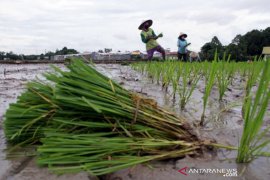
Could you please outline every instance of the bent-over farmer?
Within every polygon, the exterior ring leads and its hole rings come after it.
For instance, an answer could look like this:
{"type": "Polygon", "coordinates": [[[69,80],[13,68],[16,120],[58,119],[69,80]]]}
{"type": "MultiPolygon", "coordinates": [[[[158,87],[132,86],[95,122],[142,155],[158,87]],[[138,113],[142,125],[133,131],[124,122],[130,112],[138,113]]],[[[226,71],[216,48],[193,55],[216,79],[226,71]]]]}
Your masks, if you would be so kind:
{"type": "Polygon", "coordinates": [[[144,20],[138,28],[139,30],[143,30],[141,32],[141,40],[146,44],[147,56],[148,60],[151,60],[153,57],[154,52],[157,51],[162,54],[163,60],[165,60],[165,52],[164,48],[159,45],[156,40],[161,37],[163,37],[163,35],[161,32],[158,36],[154,33],[153,29],[150,28],[153,23],[153,21],[151,20],[146,20],[145,22],[144,20]]]}

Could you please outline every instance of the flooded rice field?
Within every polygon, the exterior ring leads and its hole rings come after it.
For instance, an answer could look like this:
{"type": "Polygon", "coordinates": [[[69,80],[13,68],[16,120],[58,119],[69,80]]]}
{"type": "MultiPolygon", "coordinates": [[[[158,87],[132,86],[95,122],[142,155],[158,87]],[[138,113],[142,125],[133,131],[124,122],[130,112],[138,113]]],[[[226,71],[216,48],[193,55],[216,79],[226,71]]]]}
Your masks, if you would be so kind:
{"type": "MultiPolygon", "coordinates": [[[[211,93],[205,119],[206,124],[203,128],[195,126],[200,120],[202,112],[202,99],[204,92],[204,84],[203,80],[199,80],[198,84],[184,110],[180,110],[177,94],[176,101],[172,101],[172,87],[169,86],[167,91],[146,77],[134,70],[129,66],[124,66],[117,64],[100,64],[96,65],[97,69],[120,84],[127,89],[156,100],[159,105],[175,113],[179,116],[183,116],[190,124],[194,124],[194,128],[197,134],[203,139],[210,139],[222,144],[228,145],[237,146],[241,135],[243,125],[243,121],[241,113],[241,106],[244,93],[242,90],[245,82],[240,78],[234,78],[234,88],[229,88],[222,102],[218,101],[218,90],[214,87],[211,93]]],[[[242,179],[270,179],[270,158],[260,157],[248,164],[238,164],[234,162],[238,152],[224,149],[206,149],[203,155],[198,158],[187,157],[180,159],[175,159],[168,161],[163,161],[153,162],[147,165],[140,165],[101,177],[104,179],[112,179],[116,180],[121,179],[139,179],[137,180],[150,179],[160,180],[167,179],[229,179],[234,177],[225,177],[221,174],[217,173],[210,174],[200,173],[188,174],[187,176],[179,172],[180,169],[187,167],[197,169],[236,169],[238,176],[233,178],[242,179]]],[[[10,103],[16,102],[16,98],[23,92],[28,81],[38,78],[43,80],[42,73],[51,71],[50,65],[46,64],[25,64],[18,65],[0,64],[0,150],[0,179],[9,179],[13,180],[30,179],[63,179],[67,180],[72,179],[96,179],[83,172],[79,174],[58,176],[49,172],[46,168],[41,168],[36,165],[34,158],[11,159],[6,159],[6,155],[5,150],[7,145],[4,136],[2,123],[4,114],[10,103]]],[[[263,127],[270,125],[270,109],[268,108],[263,127]]],[[[61,69],[65,69],[64,65],[57,64],[61,69]]]]}

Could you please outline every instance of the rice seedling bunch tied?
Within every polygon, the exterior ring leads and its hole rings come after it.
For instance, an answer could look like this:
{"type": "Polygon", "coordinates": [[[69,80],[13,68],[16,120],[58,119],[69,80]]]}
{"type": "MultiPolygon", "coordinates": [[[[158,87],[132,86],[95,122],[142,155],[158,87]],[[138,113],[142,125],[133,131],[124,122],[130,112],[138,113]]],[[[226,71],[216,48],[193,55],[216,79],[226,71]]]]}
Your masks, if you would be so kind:
{"type": "Polygon", "coordinates": [[[58,105],[54,104],[53,99],[47,97],[53,97],[54,95],[53,88],[50,84],[46,84],[38,82],[31,82],[27,84],[27,91],[22,94],[18,98],[16,103],[10,105],[9,109],[5,113],[3,125],[4,125],[4,132],[7,139],[10,143],[16,144],[24,142],[29,144],[37,141],[42,135],[41,131],[42,127],[46,125],[50,121],[48,121],[55,113],[57,108],[59,109],[58,105]]]}
{"type": "Polygon", "coordinates": [[[49,165],[50,169],[58,173],[63,173],[78,172],[83,170],[95,175],[101,175],[114,172],[121,169],[136,165],[137,164],[154,160],[179,157],[189,154],[193,154],[199,147],[192,142],[167,140],[163,139],[143,138],[137,138],[109,136],[103,133],[77,134],[72,135],[63,133],[48,131],[46,133],[46,137],[41,139],[43,145],[38,148],[39,157],[38,162],[39,165],[49,165]]]}
{"type": "Polygon", "coordinates": [[[11,104],[4,117],[4,131],[8,142],[14,145],[29,145],[33,144],[38,145],[38,162],[42,165],[47,165],[51,167],[57,172],[72,172],[87,171],[95,175],[99,175],[108,173],[140,163],[156,159],[160,159],[183,156],[187,154],[192,154],[197,153],[200,148],[200,142],[184,118],[179,117],[159,107],[155,101],[140,96],[124,89],[118,84],[95,70],[93,66],[89,66],[78,59],[74,59],[68,67],[68,71],[63,71],[54,66],[56,73],[48,73],[44,75],[48,81],[45,82],[37,81],[29,83],[26,91],[18,99],[17,103],[11,104]]]}

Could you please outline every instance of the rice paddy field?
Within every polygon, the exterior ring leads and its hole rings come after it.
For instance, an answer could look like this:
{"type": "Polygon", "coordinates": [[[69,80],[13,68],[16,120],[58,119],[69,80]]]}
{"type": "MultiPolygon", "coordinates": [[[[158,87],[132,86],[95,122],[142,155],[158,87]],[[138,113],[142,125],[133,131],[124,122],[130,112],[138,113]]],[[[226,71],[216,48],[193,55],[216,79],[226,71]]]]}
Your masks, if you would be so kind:
{"type": "Polygon", "coordinates": [[[101,179],[227,179],[235,178],[240,179],[270,179],[270,144],[270,135],[269,131],[270,121],[270,61],[256,60],[250,63],[244,62],[231,62],[224,57],[222,61],[218,61],[217,56],[213,62],[187,63],[172,60],[134,63],[129,65],[109,64],[86,65],[79,60],[68,66],[57,64],[54,69],[47,64],[22,64],[18,65],[2,64],[0,70],[0,159],[0,179],[97,179],[97,175],[101,179]],[[191,173],[186,170],[187,176],[178,171],[185,167],[192,169],[224,169],[237,171],[237,176],[229,173],[227,177],[222,173],[191,173]]]}

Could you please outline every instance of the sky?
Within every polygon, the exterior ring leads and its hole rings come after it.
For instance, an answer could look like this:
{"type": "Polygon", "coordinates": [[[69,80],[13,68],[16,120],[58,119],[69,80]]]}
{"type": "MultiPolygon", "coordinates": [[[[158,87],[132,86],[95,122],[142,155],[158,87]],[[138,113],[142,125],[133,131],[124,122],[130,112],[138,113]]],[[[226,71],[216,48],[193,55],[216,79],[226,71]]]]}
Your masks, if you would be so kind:
{"type": "Polygon", "coordinates": [[[223,45],[228,45],[237,34],[243,34],[254,29],[264,29],[270,26],[270,17],[269,0],[208,0],[190,0],[186,1],[174,0],[83,0],[0,0],[0,51],[12,51],[16,53],[33,54],[38,54],[59,49],[65,46],[69,48],[73,48],[81,52],[89,51],[91,52],[106,48],[111,48],[115,51],[120,50],[120,51],[145,50],[145,45],[141,41],[138,27],[143,20],[149,19],[153,20],[152,28],[157,34],[162,32],[165,37],[158,39],[159,44],[165,48],[169,48],[173,51],[177,49],[176,43],[179,33],[182,32],[188,34],[187,41],[191,43],[189,50],[195,51],[199,51],[202,45],[210,41],[213,36],[217,36],[223,45]]]}

